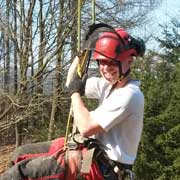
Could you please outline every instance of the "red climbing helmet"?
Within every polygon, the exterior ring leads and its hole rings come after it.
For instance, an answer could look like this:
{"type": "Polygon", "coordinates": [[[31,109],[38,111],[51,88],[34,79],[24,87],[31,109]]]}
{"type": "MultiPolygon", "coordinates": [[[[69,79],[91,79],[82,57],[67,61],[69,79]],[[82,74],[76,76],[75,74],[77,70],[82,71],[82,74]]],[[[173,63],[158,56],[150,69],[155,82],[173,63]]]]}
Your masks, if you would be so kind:
{"type": "Polygon", "coordinates": [[[115,29],[115,32],[103,32],[96,42],[94,51],[93,55],[93,59],[95,60],[102,59],[112,60],[121,61],[125,60],[127,57],[132,56],[141,56],[143,55],[145,51],[145,47],[144,42],[140,39],[136,39],[129,35],[124,29],[120,28],[119,29],[115,29]]]}
{"type": "Polygon", "coordinates": [[[102,33],[102,34],[97,41],[95,45],[95,49],[93,55],[93,59],[97,60],[98,59],[111,59],[113,60],[118,58],[119,54],[119,52],[117,52],[121,49],[117,49],[120,47],[120,43],[119,38],[116,33],[110,32],[106,32],[102,33]]]}

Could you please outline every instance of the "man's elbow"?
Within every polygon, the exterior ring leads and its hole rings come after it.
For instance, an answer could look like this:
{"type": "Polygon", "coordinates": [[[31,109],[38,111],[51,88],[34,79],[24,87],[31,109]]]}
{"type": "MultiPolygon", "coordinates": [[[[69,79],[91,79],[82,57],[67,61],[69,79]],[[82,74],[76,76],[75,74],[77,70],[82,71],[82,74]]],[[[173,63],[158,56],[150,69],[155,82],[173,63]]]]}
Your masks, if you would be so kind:
{"type": "Polygon", "coordinates": [[[82,137],[83,135],[83,137],[87,137],[100,133],[105,132],[103,128],[99,126],[95,127],[88,126],[87,128],[83,128],[79,130],[82,137]]]}
{"type": "Polygon", "coordinates": [[[82,137],[86,137],[86,138],[90,136],[91,136],[91,135],[87,129],[79,129],[80,134],[82,137]]]}

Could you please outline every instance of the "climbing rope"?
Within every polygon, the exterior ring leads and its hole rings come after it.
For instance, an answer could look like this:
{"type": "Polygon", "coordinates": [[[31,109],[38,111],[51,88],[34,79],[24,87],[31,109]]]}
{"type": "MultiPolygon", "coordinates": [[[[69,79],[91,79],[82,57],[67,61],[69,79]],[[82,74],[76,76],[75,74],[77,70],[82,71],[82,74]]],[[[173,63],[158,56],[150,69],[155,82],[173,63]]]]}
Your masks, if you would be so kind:
{"type": "MultiPolygon", "coordinates": [[[[77,72],[79,77],[82,78],[82,77],[86,70],[87,71],[89,64],[89,60],[87,61],[89,55],[89,51],[87,49],[86,52],[85,50],[81,56],[80,61],[80,63],[78,65],[77,72]]],[[[82,0],[78,0],[78,10],[77,27],[77,51],[79,52],[81,48],[81,11],[83,2],[82,0]]],[[[67,147],[68,137],[70,129],[71,123],[73,120],[72,113],[72,103],[70,106],[70,110],[68,116],[66,129],[65,138],[64,149],[68,148],[67,147]]],[[[92,23],[95,23],[95,0],[92,0],[92,23]]],[[[73,123],[73,127],[72,132],[74,132],[75,133],[77,129],[75,125],[73,123]]]]}

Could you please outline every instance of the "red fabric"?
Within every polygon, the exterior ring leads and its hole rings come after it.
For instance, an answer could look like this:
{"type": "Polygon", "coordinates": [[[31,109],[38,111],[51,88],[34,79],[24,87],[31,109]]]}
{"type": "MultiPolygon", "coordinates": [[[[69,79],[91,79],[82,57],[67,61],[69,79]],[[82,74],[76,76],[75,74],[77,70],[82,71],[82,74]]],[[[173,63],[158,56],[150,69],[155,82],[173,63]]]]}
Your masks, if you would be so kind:
{"type": "Polygon", "coordinates": [[[50,147],[49,152],[51,154],[57,151],[62,148],[63,148],[65,139],[64,137],[59,137],[61,138],[58,138],[52,141],[52,143],[50,147]]]}
{"type": "MultiPolygon", "coordinates": [[[[23,160],[35,157],[46,156],[54,155],[55,158],[56,156],[58,163],[59,161],[59,165],[65,167],[66,162],[65,161],[65,152],[63,148],[64,146],[64,138],[58,138],[53,141],[49,150],[49,152],[40,154],[26,154],[18,157],[15,163],[19,162],[23,160]]],[[[47,177],[37,178],[33,179],[31,178],[25,179],[28,180],[41,180],[52,179],[56,178],[57,179],[64,180],[68,178],[68,180],[75,180],[77,172],[73,171],[77,169],[77,167],[76,167],[78,163],[76,162],[77,160],[75,156],[68,162],[71,162],[67,165],[71,166],[69,169],[69,166],[67,171],[70,173],[67,173],[67,178],[64,177],[64,173],[60,174],[45,176],[47,177]]],[[[88,174],[81,174],[82,177],[86,178],[86,180],[104,180],[104,179],[101,173],[97,164],[96,165],[96,161],[93,161],[90,169],[90,173],[88,174]]],[[[82,154],[86,152],[88,150],[82,146],[81,145],[79,150],[83,153],[82,154]]],[[[74,151],[70,152],[71,153],[74,151]]]]}
{"type": "Polygon", "coordinates": [[[51,154],[47,153],[41,153],[39,154],[27,154],[19,156],[17,158],[14,162],[15,164],[23,160],[32,158],[37,157],[44,156],[48,156],[51,154]]]}
{"type": "Polygon", "coordinates": [[[100,171],[98,166],[95,161],[94,161],[91,166],[90,173],[88,174],[83,174],[81,175],[87,179],[85,180],[104,180],[104,178],[101,172],[100,171]]]}
{"type": "Polygon", "coordinates": [[[26,154],[18,156],[14,163],[16,164],[17,163],[23,160],[31,158],[43,156],[47,156],[51,155],[57,151],[59,151],[64,145],[64,138],[62,137],[63,138],[54,139],[56,140],[52,141],[52,143],[50,147],[49,152],[45,153],[33,154],[26,154]]]}
{"type": "Polygon", "coordinates": [[[22,179],[25,180],[45,180],[54,179],[58,179],[63,180],[64,178],[64,173],[59,173],[61,174],[51,175],[38,178],[34,178],[22,179]]]}
{"type": "MultiPolygon", "coordinates": [[[[98,166],[95,161],[93,161],[91,166],[90,173],[88,174],[83,174],[81,173],[82,176],[88,180],[104,180],[104,179],[101,172],[100,171],[98,166]]],[[[55,139],[52,144],[50,148],[49,153],[51,153],[56,152],[56,151],[64,146],[64,138],[57,138],[59,139],[55,139]]],[[[81,148],[82,153],[84,153],[88,150],[86,148],[82,147],[81,148]]],[[[77,162],[71,161],[71,163],[73,167],[72,166],[73,170],[72,171],[75,169],[74,164],[74,163],[77,164],[77,162]]],[[[71,177],[71,180],[75,180],[76,179],[75,175],[71,175],[74,177],[71,177]]],[[[75,173],[70,172],[73,174],[75,173]]]]}

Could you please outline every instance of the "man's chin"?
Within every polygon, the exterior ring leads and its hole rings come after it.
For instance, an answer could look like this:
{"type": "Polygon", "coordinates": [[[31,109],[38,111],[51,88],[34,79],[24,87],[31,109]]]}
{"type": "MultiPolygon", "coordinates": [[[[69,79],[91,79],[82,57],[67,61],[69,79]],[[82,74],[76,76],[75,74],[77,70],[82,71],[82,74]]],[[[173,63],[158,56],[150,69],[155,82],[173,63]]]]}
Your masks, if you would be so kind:
{"type": "Polygon", "coordinates": [[[113,85],[118,81],[109,81],[110,84],[113,85]]]}
{"type": "Polygon", "coordinates": [[[112,85],[116,83],[118,80],[114,80],[113,78],[106,76],[105,77],[102,73],[101,75],[108,83],[112,85]]]}
{"type": "Polygon", "coordinates": [[[107,79],[109,78],[104,78],[109,84],[114,85],[117,81],[118,80],[107,79]]]}

